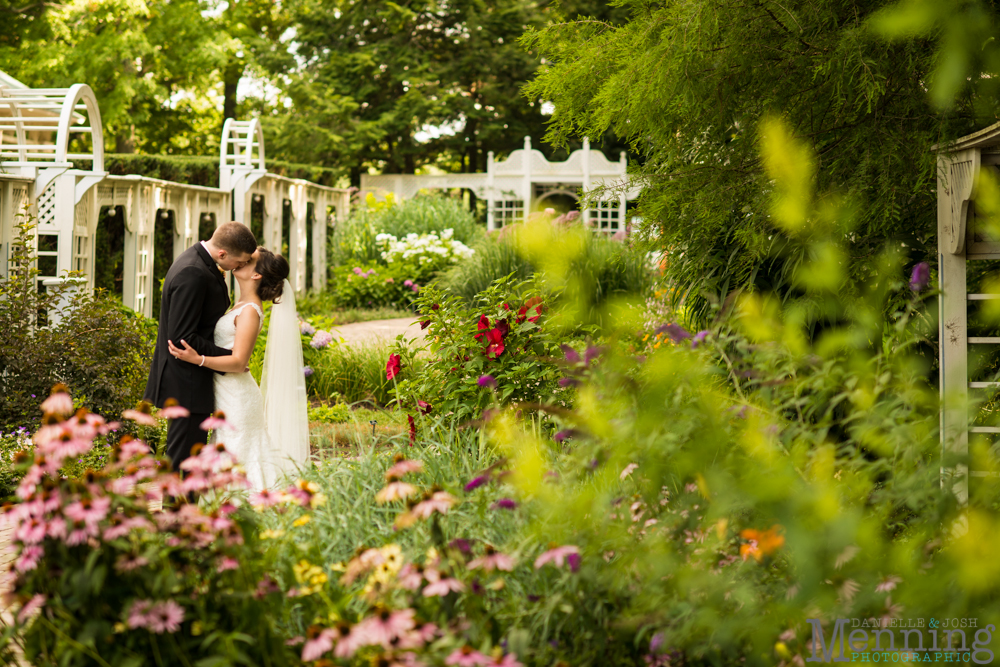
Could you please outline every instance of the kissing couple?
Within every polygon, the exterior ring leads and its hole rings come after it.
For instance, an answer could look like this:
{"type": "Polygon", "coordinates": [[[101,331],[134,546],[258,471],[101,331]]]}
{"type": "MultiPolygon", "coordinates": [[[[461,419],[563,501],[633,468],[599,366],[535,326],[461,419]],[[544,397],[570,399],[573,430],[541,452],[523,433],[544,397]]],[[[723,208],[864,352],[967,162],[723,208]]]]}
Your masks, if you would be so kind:
{"type": "Polygon", "coordinates": [[[166,452],[175,471],[190,456],[193,445],[206,441],[205,432],[212,426],[211,444],[222,443],[244,469],[254,491],[274,487],[282,475],[304,465],[309,455],[307,404],[300,335],[294,293],[288,281],[289,265],[285,258],[259,245],[249,227],[234,221],[220,225],[209,240],[197,243],[180,254],[167,273],[163,283],[158,334],[144,399],[161,409],[170,398],[190,413],[172,420],[168,427],[166,452]],[[272,301],[260,388],[250,374],[248,365],[264,321],[264,301],[272,301]],[[225,272],[230,271],[238,286],[238,302],[231,307],[225,272]]]}

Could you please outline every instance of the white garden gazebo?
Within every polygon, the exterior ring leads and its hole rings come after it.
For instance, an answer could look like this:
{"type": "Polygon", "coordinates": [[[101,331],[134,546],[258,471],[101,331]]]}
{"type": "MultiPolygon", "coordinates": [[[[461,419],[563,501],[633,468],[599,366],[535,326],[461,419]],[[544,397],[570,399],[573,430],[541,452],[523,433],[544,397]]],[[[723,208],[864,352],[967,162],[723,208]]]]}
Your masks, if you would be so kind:
{"type": "MultiPolygon", "coordinates": [[[[967,273],[970,262],[1000,259],[1000,237],[981,213],[977,216],[976,203],[981,191],[979,185],[985,172],[991,174],[995,183],[1000,184],[1000,122],[983,130],[938,147],[937,161],[939,284],[941,290],[939,326],[942,452],[965,457],[969,455],[969,434],[982,434],[993,439],[1000,438],[1000,426],[975,425],[970,410],[970,393],[1000,388],[1000,381],[969,381],[969,347],[1000,345],[1000,337],[969,336],[969,310],[987,301],[1000,299],[1000,293],[968,292],[967,273]]],[[[959,465],[943,469],[943,483],[951,486],[962,503],[969,498],[969,478],[996,476],[996,473],[959,465]]]]}
{"type": "Polygon", "coordinates": [[[152,315],[152,293],[157,288],[154,273],[156,224],[171,223],[173,240],[171,261],[197,240],[202,223],[214,226],[236,219],[253,228],[256,202],[259,241],[274,250],[286,250],[291,269],[290,281],[297,292],[325,289],[327,226],[349,212],[349,191],[267,173],[263,137],[258,121],[226,120],[220,154],[220,186],[216,188],[170,182],[138,175],[108,175],[104,170],[104,144],[98,104],[90,87],[80,84],[64,89],[29,89],[6,76],[0,80],[0,245],[0,279],[5,274],[17,216],[26,209],[39,220],[35,238],[42,280],[58,282],[67,271],[78,271],[86,277],[85,287],[93,288],[96,264],[107,259],[94,257],[97,226],[102,214],[111,217],[121,215],[124,231],[123,304],[146,316],[152,315]],[[90,170],[75,169],[74,161],[90,161],[90,170]]]}
{"type": "Polygon", "coordinates": [[[594,204],[581,211],[583,218],[595,231],[612,234],[625,227],[627,201],[637,198],[640,190],[629,178],[625,153],[621,152],[619,162],[609,161],[601,151],[591,149],[589,139],[584,139],[582,149],[573,151],[564,162],[549,162],[541,152],[531,147],[531,137],[526,137],[523,149],[514,150],[504,161],[495,161],[492,151],[487,155],[487,173],[428,175],[396,174],[371,175],[363,174],[361,178],[361,194],[371,193],[380,198],[391,192],[398,199],[414,197],[422,189],[468,189],[487,202],[487,226],[492,231],[512,223],[525,221],[530,212],[547,208],[546,200],[557,195],[567,196],[575,200],[592,199],[594,204]]]}

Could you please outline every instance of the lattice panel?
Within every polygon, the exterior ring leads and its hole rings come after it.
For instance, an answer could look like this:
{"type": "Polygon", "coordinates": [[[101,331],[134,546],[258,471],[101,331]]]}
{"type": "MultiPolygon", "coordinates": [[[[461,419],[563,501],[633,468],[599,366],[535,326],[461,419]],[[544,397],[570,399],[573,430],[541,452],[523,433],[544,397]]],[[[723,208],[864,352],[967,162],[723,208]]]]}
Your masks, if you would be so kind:
{"type": "Polygon", "coordinates": [[[493,202],[493,215],[494,223],[497,227],[501,227],[521,221],[523,217],[523,200],[502,200],[493,202]]]}
{"type": "Polygon", "coordinates": [[[149,294],[150,274],[150,234],[138,234],[137,239],[136,293],[135,302],[135,310],[140,313],[145,313],[147,298],[149,294]]]}
{"type": "Polygon", "coordinates": [[[115,189],[113,185],[103,184],[99,184],[97,187],[98,205],[100,207],[114,205],[114,201],[115,189]]]}
{"type": "Polygon", "coordinates": [[[50,225],[55,223],[55,187],[49,187],[42,193],[38,199],[37,205],[38,213],[38,221],[39,225],[50,225]]]}
{"type": "Polygon", "coordinates": [[[593,230],[606,233],[614,233],[618,231],[620,227],[619,212],[619,206],[618,202],[612,201],[600,201],[595,203],[595,206],[588,211],[589,223],[593,230]]]}
{"type": "Polygon", "coordinates": [[[28,203],[28,191],[26,187],[12,187],[12,210],[16,221],[19,220],[19,216],[22,216],[28,203]]]}
{"type": "Polygon", "coordinates": [[[73,247],[72,270],[89,275],[91,271],[90,256],[91,240],[90,235],[74,234],[73,241],[73,247]]]}

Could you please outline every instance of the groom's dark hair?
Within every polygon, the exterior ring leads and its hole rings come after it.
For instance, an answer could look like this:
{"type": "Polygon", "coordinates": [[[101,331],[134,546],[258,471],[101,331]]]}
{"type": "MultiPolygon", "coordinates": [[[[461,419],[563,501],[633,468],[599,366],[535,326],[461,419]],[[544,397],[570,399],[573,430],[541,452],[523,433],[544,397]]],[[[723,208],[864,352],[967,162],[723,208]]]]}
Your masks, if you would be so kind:
{"type": "Polygon", "coordinates": [[[228,253],[237,253],[251,255],[257,248],[257,242],[251,230],[245,225],[235,221],[221,224],[213,233],[211,240],[214,245],[228,253]]]}

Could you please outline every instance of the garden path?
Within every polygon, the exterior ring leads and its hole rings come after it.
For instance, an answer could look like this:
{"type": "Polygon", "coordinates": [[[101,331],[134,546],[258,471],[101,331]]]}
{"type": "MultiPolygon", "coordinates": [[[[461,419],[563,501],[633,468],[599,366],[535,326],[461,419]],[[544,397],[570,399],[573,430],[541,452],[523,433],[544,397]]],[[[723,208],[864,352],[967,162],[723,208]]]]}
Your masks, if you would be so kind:
{"type": "Polygon", "coordinates": [[[399,318],[395,319],[378,320],[341,325],[330,329],[335,340],[342,338],[348,345],[358,345],[374,343],[388,343],[394,340],[398,334],[403,334],[409,340],[422,339],[427,332],[419,328],[419,318],[399,318]]]}

